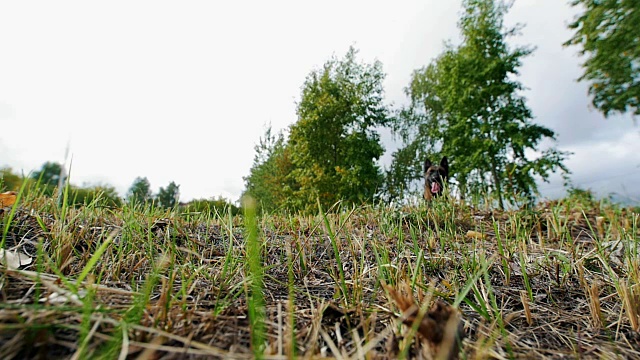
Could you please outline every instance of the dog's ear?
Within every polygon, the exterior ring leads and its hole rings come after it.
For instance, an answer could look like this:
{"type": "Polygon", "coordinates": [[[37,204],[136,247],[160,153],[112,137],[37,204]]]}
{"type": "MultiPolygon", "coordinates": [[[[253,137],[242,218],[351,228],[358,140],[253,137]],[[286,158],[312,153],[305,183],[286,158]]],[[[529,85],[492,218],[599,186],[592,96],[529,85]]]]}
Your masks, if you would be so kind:
{"type": "Polygon", "coordinates": [[[430,160],[429,159],[425,159],[424,166],[424,172],[426,173],[430,166],[431,168],[432,164],[430,160]]]}
{"type": "Polygon", "coordinates": [[[449,167],[448,166],[448,160],[446,156],[444,156],[441,161],[440,164],[440,166],[446,170],[448,172],[449,167]]]}

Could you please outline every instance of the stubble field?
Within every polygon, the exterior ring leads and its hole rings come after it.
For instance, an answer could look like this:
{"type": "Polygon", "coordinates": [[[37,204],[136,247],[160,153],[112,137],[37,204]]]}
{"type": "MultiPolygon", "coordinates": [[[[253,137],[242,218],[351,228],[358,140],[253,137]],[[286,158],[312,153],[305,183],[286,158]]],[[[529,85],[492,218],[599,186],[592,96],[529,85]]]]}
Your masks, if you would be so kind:
{"type": "Polygon", "coordinates": [[[92,204],[79,208],[58,205],[50,198],[26,196],[0,213],[3,249],[0,270],[0,359],[91,359],[326,358],[394,359],[399,358],[640,358],[640,219],[637,212],[584,196],[543,203],[534,209],[502,212],[442,200],[415,207],[382,207],[335,208],[312,215],[253,215],[251,210],[244,216],[181,212],[138,207],[106,208],[92,204]]]}

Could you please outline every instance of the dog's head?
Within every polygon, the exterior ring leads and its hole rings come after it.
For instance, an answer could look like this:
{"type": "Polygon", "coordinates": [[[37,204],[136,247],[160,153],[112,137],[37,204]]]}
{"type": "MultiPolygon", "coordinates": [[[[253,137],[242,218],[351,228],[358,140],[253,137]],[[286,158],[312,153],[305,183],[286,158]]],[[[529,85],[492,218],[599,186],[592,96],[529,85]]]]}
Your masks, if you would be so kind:
{"type": "Polygon", "coordinates": [[[449,171],[447,157],[443,157],[439,165],[432,164],[430,160],[426,158],[424,165],[424,175],[425,181],[424,198],[429,201],[432,197],[436,197],[442,194],[446,182],[447,184],[449,171]]]}

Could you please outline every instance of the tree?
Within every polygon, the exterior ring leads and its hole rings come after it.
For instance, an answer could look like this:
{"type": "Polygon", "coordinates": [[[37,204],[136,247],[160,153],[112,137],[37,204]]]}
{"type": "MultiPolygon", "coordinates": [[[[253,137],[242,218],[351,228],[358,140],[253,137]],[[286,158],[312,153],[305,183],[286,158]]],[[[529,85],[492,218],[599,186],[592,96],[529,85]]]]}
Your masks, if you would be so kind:
{"type": "Polygon", "coordinates": [[[93,205],[111,207],[120,207],[122,204],[122,200],[113,186],[107,185],[95,185],[97,186],[77,187],[70,187],[69,202],[76,207],[79,207],[93,203],[93,205]]]}
{"type": "Polygon", "coordinates": [[[171,181],[166,188],[160,188],[158,193],[156,199],[159,205],[166,208],[172,208],[178,203],[179,199],[179,189],[180,185],[175,184],[175,182],[171,181]]]}
{"type": "Polygon", "coordinates": [[[127,199],[129,203],[140,204],[149,202],[152,198],[151,188],[150,183],[146,177],[137,177],[134,181],[132,185],[129,189],[127,195],[127,199]]]}
{"type": "Polygon", "coordinates": [[[568,27],[576,31],[573,36],[564,46],[576,45],[581,47],[580,53],[588,57],[583,64],[584,72],[578,81],[586,81],[590,84],[588,92],[592,97],[592,104],[607,117],[612,113],[622,113],[631,112],[635,115],[640,115],[640,2],[636,0],[573,0],[572,6],[583,6],[583,11],[568,27]]]}
{"type": "Polygon", "coordinates": [[[377,61],[372,64],[364,64],[356,61],[357,52],[352,46],[341,61],[333,58],[324,64],[323,68],[312,72],[308,75],[302,89],[301,99],[297,107],[298,121],[291,126],[288,147],[293,169],[291,173],[296,185],[292,192],[294,209],[315,210],[318,198],[325,209],[340,200],[352,203],[372,202],[383,181],[381,170],[375,162],[384,153],[375,127],[387,125],[390,118],[383,101],[383,84],[384,76],[381,63],[377,61]]]}
{"type": "Polygon", "coordinates": [[[276,135],[272,133],[270,125],[255,147],[256,154],[249,175],[243,178],[245,182],[246,189],[243,196],[248,195],[252,196],[257,202],[260,210],[269,212],[289,207],[292,197],[292,192],[296,187],[294,179],[290,175],[293,169],[287,146],[286,137],[282,131],[276,135]]]}
{"type": "Polygon", "coordinates": [[[522,58],[530,54],[532,49],[525,47],[508,48],[506,38],[517,33],[517,28],[503,29],[503,17],[509,7],[505,2],[489,0],[463,0],[464,12],[459,22],[463,42],[457,47],[447,44],[445,51],[428,66],[414,72],[410,85],[406,90],[412,104],[402,111],[394,131],[403,140],[403,147],[394,154],[392,166],[387,175],[388,192],[392,195],[403,194],[403,189],[408,189],[413,181],[422,178],[421,165],[426,157],[439,158],[448,155],[451,174],[456,180],[461,197],[478,193],[495,195],[500,207],[504,207],[504,197],[509,194],[509,201],[520,196],[530,197],[537,192],[535,176],[546,180],[551,172],[559,168],[566,170],[562,163],[565,154],[552,147],[539,153],[533,160],[528,153],[535,151],[543,139],[554,139],[555,133],[548,128],[532,123],[532,114],[520,92],[524,87],[516,79],[522,58]]]}
{"type": "Polygon", "coordinates": [[[186,212],[198,212],[207,214],[211,217],[230,215],[234,216],[240,214],[240,209],[228,199],[219,196],[216,198],[194,200],[186,204],[184,208],[186,212]]]}
{"type": "Polygon", "coordinates": [[[48,185],[53,187],[57,186],[61,176],[62,172],[62,165],[58,163],[52,162],[47,162],[42,165],[40,170],[33,172],[31,176],[33,180],[39,181],[43,185],[48,185]]]}
{"type": "Polygon", "coordinates": [[[11,168],[2,168],[0,171],[0,193],[8,190],[17,191],[24,180],[18,175],[13,173],[11,168]]]}

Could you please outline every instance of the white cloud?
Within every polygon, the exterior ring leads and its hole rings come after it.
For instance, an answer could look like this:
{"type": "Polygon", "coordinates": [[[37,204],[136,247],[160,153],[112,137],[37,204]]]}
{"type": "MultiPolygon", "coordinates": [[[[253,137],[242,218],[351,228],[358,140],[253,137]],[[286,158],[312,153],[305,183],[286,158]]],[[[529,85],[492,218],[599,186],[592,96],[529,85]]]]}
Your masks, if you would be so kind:
{"type": "MultiPolygon", "coordinates": [[[[634,202],[640,203],[640,189],[638,185],[640,181],[640,133],[636,131],[623,134],[618,139],[603,140],[571,146],[561,149],[575,153],[565,162],[572,172],[571,179],[574,186],[585,189],[590,189],[600,196],[606,196],[613,193],[617,193],[634,202]]],[[[564,191],[560,177],[554,176],[550,184],[541,184],[540,189],[544,196],[554,197],[561,195],[564,191]]]]}
{"type": "MultiPolygon", "coordinates": [[[[136,176],[147,176],[154,189],[174,181],[180,185],[183,200],[222,195],[236,200],[243,187],[242,177],[248,173],[253,157],[253,147],[269,121],[278,130],[296,121],[295,102],[307,72],[322,65],[333,53],[341,57],[350,45],[356,45],[364,61],[381,60],[388,75],[385,83],[387,100],[397,104],[406,102],[402,89],[407,85],[412,71],[429,63],[442,49],[444,40],[456,41],[460,1],[330,1],[320,3],[293,1],[210,2],[122,1],[98,2],[72,1],[2,2],[0,10],[0,120],[0,161],[25,172],[39,167],[46,161],[63,161],[68,141],[73,155],[72,180],[78,184],[108,182],[124,193],[136,176]]],[[[574,51],[561,48],[568,35],[565,25],[574,14],[567,4],[554,0],[516,1],[507,21],[529,23],[518,42],[538,45],[538,51],[524,63],[522,80],[531,90],[526,93],[539,122],[558,131],[560,145],[578,144],[583,141],[609,141],[615,133],[596,140],[596,134],[606,134],[599,115],[586,116],[588,102],[584,86],[573,81],[579,73],[574,51]]]]}

